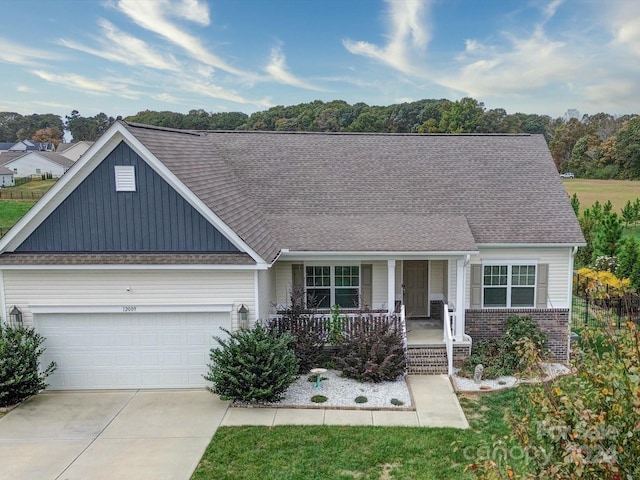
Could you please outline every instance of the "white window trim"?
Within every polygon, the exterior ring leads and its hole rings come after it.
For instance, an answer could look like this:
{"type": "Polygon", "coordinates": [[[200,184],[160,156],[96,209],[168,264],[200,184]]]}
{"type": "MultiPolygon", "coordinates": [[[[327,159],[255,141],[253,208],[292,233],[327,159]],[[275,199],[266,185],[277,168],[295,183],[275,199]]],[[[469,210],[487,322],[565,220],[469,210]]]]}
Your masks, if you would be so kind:
{"type": "Polygon", "coordinates": [[[482,280],[481,285],[481,305],[483,309],[529,309],[537,307],[536,306],[538,275],[538,260],[510,260],[506,261],[483,261],[481,275],[482,280]],[[535,276],[533,288],[533,304],[530,306],[511,306],[512,276],[512,266],[535,266],[535,276]],[[507,266],[507,285],[498,287],[499,286],[494,286],[494,288],[498,288],[503,287],[507,289],[506,306],[485,306],[485,288],[492,288],[492,286],[485,286],[484,281],[484,269],[485,267],[496,266],[507,266]]]}
{"type": "Polygon", "coordinates": [[[135,166],[129,165],[114,165],[115,182],[116,192],[132,192],[136,191],[136,183],[135,166]]]}
{"type": "MultiPolygon", "coordinates": [[[[330,307],[336,304],[335,299],[335,288],[354,288],[358,290],[358,299],[361,300],[362,274],[362,266],[360,261],[351,261],[347,260],[345,261],[338,261],[324,262],[320,261],[308,262],[304,262],[303,267],[303,271],[304,275],[303,279],[305,292],[305,299],[307,296],[308,289],[323,289],[330,288],[330,307]],[[356,287],[336,287],[335,282],[335,267],[343,267],[346,266],[355,266],[359,267],[359,285],[356,287]],[[306,284],[306,280],[307,276],[306,271],[306,267],[330,267],[330,286],[320,287],[308,287],[306,284]]],[[[343,308],[360,308],[360,306],[356,307],[340,307],[343,308]]]]}

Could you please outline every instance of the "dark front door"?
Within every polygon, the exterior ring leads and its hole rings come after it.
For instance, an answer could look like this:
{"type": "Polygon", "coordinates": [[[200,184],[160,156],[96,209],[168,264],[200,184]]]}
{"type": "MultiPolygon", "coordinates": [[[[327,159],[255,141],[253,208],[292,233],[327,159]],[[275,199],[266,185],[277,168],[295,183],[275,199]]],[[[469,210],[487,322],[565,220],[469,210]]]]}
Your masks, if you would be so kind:
{"type": "Polygon", "coordinates": [[[428,261],[404,261],[403,269],[404,295],[404,300],[407,317],[428,317],[428,261]]]}

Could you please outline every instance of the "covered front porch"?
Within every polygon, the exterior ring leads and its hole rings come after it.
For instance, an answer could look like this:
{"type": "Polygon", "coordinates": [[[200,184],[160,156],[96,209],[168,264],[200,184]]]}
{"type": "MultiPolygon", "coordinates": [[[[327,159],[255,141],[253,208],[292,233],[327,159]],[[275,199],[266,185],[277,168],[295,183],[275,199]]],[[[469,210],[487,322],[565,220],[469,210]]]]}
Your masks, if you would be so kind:
{"type": "Polygon", "coordinates": [[[285,311],[292,302],[290,296],[291,291],[303,291],[308,313],[318,319],[323,318],[326,323],[331,317],[330,306],[339,305],[341,314],[349,326],[357,318],[365,317],[375,321],[385,318],[401,320],[409,353],[415,348],[443,349],[445,369],[429,373],[445,373],[451,369],[445,366],[453,361],[454,345],[470,345],[471,339],[465,334],[464,315],[466,274],[469,255],[415,255],[392,258],[374,255],[365,257],[326,257],[320,258],[298,257],[290,259],[285,255],[275,268],[276,290],[279,301],[271,316],[285,311]]]}

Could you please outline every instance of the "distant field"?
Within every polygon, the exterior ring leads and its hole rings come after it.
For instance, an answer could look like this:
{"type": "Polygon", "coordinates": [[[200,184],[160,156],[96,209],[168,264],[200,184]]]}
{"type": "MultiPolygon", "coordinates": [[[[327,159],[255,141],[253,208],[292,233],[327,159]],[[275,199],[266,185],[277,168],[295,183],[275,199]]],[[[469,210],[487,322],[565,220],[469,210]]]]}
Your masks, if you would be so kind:
{"type": "Polygon", "coordinates": [[[640,181],[618,180],[573,179],[565,179],[563,183],[568,194],[571,196],[576,193],[580,202],[581,210],[590,206],[597,201],[603,204],[610,200],[613,206],[613,211],[620,212],[628,200],[634,201],[635,199],[640,197],[640,181]]]}

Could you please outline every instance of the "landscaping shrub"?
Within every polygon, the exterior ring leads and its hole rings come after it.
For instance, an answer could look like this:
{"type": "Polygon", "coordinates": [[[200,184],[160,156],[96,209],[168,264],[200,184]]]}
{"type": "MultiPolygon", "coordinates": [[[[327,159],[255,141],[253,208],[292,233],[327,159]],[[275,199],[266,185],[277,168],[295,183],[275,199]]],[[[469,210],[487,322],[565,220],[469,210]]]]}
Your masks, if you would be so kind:
{"type": "Polygon", "coordinates": [[[8,326],[0,323],[0,408],[16,404],[28,397],[37,393],[47,387],[45,379],[55,371],[56,365],[52,362],[43,370],[39,370],[39,359],[44,351],[42,344],[45,339],[31,328],[8,326]]]}
{"type": "Polygon", "coordinates": [[[472,376],[476,365],[480,364],[484,365],[484,378],[491,378],[512,375],[526,371],[531,367],[531,356],[522,354],[522,349],[527,341],[542,354],[544,346],[547,341],[547,336],[529,316],[510,315],[507,319],[504,333],[499,339],[478,341],[473,344],[471,355],[466,361],[462,369],[464,374],[472,376]]]}
{"type": "Polygon", "coordinates": [[[357,319],[353,330],[340,346],[335,360],[345,377],[361,381],[375,382],[394,381],[406,372],[406,358],[402,333],[387,323],[381,323],[374,326],[370,325],[363,319],[357,319]]]}
{"type": "Polygon", "coordinates": [[[223,329],[230,336],[226,339],[216,338],[220,348],[211,348],[209,371],[205,378],[214,384],[208,390],[225,398],[246,402],[270,402],[279,400],[288,387],[296,380],[298,369],[298,362],[294,353],[290,347],[295,339],[288,333],[278,334],[270,331],[258,323],[253,329],[242,329],[231,333],[223,329]]]}

